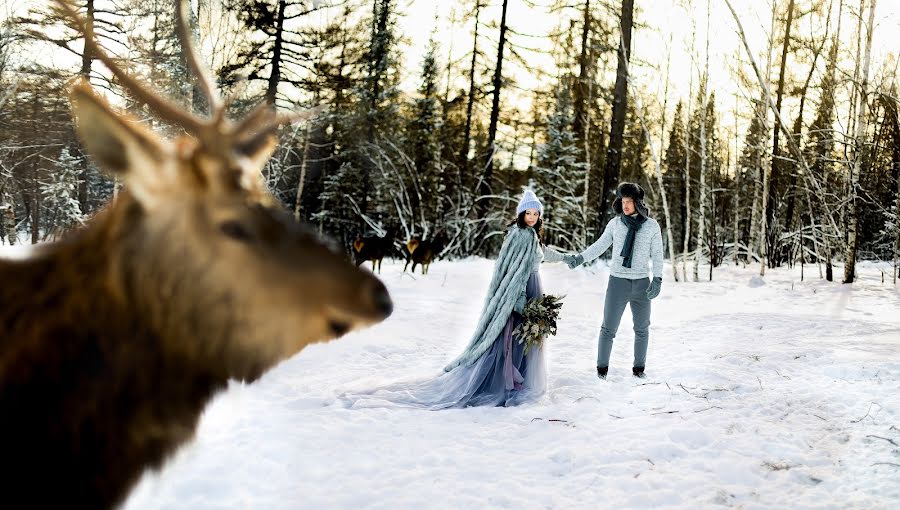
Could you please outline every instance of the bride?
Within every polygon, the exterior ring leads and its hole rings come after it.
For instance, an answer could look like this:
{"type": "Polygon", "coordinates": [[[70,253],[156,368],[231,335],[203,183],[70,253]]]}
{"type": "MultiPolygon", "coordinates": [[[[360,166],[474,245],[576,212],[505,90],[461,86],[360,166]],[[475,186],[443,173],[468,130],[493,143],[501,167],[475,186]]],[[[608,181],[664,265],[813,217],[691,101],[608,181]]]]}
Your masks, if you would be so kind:
{"type": "Polygon", "coordinates": [[[516,219],[508,225],[507,234],[496,262],[481,315],[468,347],[444,368],[444,372],[437,377],[421,381],[399,383],[364,394],[344,395],[354,407],[372,407],[386,404],[435,410],[473,406],[511,406],[540,397],[546,389],[546,372],[543,348],[531,347],[527,353],[513,331],[522,321],[522,313],[527,301],[544,296],[539,271],[540,262],[563,262],[561,254],[542,244],[542,222],[543,206],[531,190],[526,190],[516,208],[516,219]]]}

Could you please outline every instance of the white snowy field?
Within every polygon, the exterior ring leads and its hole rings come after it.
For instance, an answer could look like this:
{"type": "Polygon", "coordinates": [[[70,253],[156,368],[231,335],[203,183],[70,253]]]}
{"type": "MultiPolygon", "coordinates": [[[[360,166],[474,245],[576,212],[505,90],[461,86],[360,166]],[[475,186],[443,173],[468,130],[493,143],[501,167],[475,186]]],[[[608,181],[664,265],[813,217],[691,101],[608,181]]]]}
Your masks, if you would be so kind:
{"type": "MultiPolygon", "coordinates": [[[[437,374],[468,340],[481,307],[494,262],[487,259],[433,263],[429,276],[402,274],[402,263],[385,261],[382,276],[395,301],[395,312],[386,322],[331,343],[311,346],[250,385],[233,383],[206,408],[194,441],[180,450],[160,472],[147,473],[124,505],[124,509],[538,508],[900,508],[900,292],[874,263],[859,265],[860,280],[851,286],[822,281],[815,266],[806,266],[806,281],[800,282],[800,269],[768,270],[762,283],[756,277],[759,266],[717,268],[712,282],[674,283],[667,264],[661,297],[654,301],[646,380],[631,377],[632,339],[630,313],[627,309],[614,348],[608,381],[595,377],[596,343],[608,273],[603,265],[571,271],[562,264],[545,264],[541,272],[546,293],[567,294],[558,335],[548,341],[548,393],[541,401],[513,408],[474,408],[437,411],[378,408],[349,409],[337,397],[340,393],[374,388],[390,382],[437,374]]],[[[6,247],[5,256],[28,253],[6,247]]]]}
{"type": "Polygon", "coordinates": [[[370,388],[398,380],[434,374],[465,344],[479,312],[492,267],[492,260],[433,263],[429,276],[401,274],[402,264],[385,261],[382,277],[394,297],[397,311],[384,323],[328,344],[313,345],[250,385],[234,384],[207,407],[195,438],[158,473],[147,473],[123,507],[128,509],[465,508],[900,508],[900,290],[872,264],[860,265],[861,280],[852,286],[820,280],[815,266],[806,266],[806,282],[800,282],[799,269],[768,270],[762,286],[751,282],[759,268],[717,268],[712,282],[674,284],[667,264],[662,294],[654,303],[646,380],[631,377],[632,331],[628,310],[614,346],[609,380],[598,380],[594,367],[607,273],[603,266],[571,271],[561,264],[542,266],[545,292],[567,295],[558,336],[550,339],[548,393],[542,401],[514,408],[474,408],[440,411],[376,408],[348,409],[335,397],[344,391],[370,388]]]}

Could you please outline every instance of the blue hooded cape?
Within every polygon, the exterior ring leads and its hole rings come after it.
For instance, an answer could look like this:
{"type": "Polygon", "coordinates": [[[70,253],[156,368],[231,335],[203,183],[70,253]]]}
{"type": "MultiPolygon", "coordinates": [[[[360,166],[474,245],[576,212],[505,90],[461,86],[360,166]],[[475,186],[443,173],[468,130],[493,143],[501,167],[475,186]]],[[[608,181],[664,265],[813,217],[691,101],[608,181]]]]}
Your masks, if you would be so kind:
{"type": "Polygon", "coordinates": [[[507,234],[494,267],[494,271],[482,312],[470,342],[464,351],[443,369],[448,372],[461,365],[470,365],[488,350],[505,325],[517,301],[523,290],[534,267],[537,254],[537,235],[531,227],[523,228],[511,226],[507,234]]]}

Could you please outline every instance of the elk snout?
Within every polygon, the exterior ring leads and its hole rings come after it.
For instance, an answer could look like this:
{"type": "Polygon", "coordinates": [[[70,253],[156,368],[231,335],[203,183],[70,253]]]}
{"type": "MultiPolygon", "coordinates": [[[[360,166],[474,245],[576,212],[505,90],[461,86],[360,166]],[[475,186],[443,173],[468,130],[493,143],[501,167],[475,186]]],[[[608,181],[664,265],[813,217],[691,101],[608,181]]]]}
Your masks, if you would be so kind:
{"type": "Polygon", "coordinates": [[[328,326],[334,336],[339,337],[356,327],[379,322],[390,316],[393,311],[393,303],[389,294],[383,283],[375,277],[365,279],[358,291],[358,305],[357,312],[349,316],[338,312],[334,313],[328,322],[328,326]]]}
{"type": "Polygon", "coordinates": [[[393,310],[393,303],[387,290],[383,283],[379,280],[375,279],[373,283],[371,293],[371,297],[374,304],[374,308],[381,316],[382,320],[390,316],[393,310]]]}

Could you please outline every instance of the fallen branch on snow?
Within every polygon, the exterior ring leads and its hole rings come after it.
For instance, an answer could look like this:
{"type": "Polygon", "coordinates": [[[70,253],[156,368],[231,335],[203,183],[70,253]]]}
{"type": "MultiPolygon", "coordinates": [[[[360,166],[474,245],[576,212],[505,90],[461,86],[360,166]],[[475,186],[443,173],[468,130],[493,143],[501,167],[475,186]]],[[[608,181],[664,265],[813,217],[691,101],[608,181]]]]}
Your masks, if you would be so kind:
{"type": "MultiPolygon", "coordinates": [[[[546,421],[551,422],[570,423],[566,420],[560,419],[548,419],[546,421]]],[[[538,421],[544,421],[544,418],[538,417],[531,419],[531,422],[538,421]]]]}
{"type": "Polygon", "coordinates": [[[891,439],[882,437],[880,436],[874,435],[869,435],[865,436],[867,437],[876,438],[884,440],[889,442],[895,446],[900,446],[898,443],[891,439]]]}
{"type": "Polygon", "coordinates": [[[871,410],[873,405],[877,405],[879,408],[879,410],[883,407],[874,402],[870,402],[870,404],[866,414],[862,417],[856,420],[851,420],[851,423],[858,423],[862,421],[864,419],[869,416],[871,410]]]}
{"type": "Polygon", "coordinates": [[[777,374],[783,378],[790,380],[791,380],[791,378],[780,373],[777,368],[773,368],[773,369],[777,374]]]}

